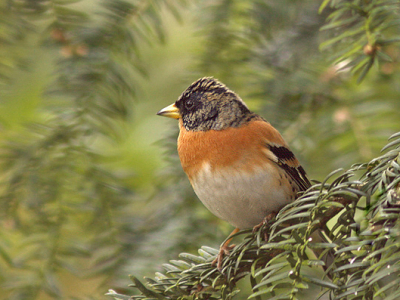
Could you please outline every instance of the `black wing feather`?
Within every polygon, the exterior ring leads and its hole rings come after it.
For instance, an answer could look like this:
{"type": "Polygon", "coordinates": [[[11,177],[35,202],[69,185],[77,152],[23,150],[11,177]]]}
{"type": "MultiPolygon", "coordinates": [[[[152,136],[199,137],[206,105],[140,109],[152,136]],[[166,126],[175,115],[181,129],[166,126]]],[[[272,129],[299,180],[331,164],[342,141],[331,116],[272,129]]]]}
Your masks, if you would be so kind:
{"type": "Polygon", "coordinates": [[[269,150],[276,156],[278,160],[277,164],[286,171],[289,176],[293,179],[300,189],[300,191],[304,191],[308,189],[311,185],[310,181],[308,179],[305,170],[301,167],[303,166],[293,167],[290,166],[285,162],[290,161],[295,159],[294,153],[287,148],[282,146],[276,146],[268,145],[269,150]]]}

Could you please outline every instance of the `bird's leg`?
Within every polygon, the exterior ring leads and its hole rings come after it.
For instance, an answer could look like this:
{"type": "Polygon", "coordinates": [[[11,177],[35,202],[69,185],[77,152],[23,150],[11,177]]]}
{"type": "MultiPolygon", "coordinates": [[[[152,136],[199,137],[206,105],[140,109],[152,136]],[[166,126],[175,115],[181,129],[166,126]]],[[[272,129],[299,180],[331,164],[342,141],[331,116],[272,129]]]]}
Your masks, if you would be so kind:
{"type": "MultiPolygon", "coordinates": [[[[266,216],[259,224],[253,227],[253,231],[252,229],[253,234],[258,231],[261,227],[267,224],[273,219],[276,217],[277,213],[276,212],[272,212],[266,216]]],[[[264,240],[267,241],[268,241],[268,235],[265,231],[264,236],[264,240]]]]}
{"type": "MultiPolygon", "coordinates": [[[[230,253],[230,249],[231,251],[233,249],[235,245],[229,245],[230,241],[231,243],[232,238],[230,238],[224,242],[220,247],[219,252],[217,255],[217,257],[213,260],[211,264],[213,265],[217,264],[217,267],[220,272],[222,269],[222,264],[223,258],[226,254],[227,257],[230,253]]],[[[239,228],[235,228],[230,234],[228,237],[229,237],[235,234],[239,231],[239,228]]]]}

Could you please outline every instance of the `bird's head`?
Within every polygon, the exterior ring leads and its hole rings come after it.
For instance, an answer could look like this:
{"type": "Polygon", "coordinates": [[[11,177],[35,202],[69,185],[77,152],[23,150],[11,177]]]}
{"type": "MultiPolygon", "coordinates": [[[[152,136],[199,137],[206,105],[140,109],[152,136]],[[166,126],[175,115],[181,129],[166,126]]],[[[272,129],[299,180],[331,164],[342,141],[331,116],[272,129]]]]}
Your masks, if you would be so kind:
{"type": "Polygon", "coordinates": [[[196,131],[217,130],[221,130],[230,127],[238,127],[250,119],[254,114],[250,112],[243,100],[234,92],[217,80],[211,77],[204,77],[191,84],[181,95],[175,103],[168,106],[159,111],[157,115],[169,117],[177,119],[182,119],[182,123],[186,130],[196,131]]]}

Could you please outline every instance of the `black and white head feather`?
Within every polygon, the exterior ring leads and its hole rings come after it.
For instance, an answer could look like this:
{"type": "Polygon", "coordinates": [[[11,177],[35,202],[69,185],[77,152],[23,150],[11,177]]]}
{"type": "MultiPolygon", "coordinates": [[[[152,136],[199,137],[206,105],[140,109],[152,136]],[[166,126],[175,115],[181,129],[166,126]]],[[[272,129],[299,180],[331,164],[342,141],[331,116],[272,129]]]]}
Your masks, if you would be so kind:
{"type": "Polygon", "coordinates": [[[178,99],[175,104],[178,108],[182,117],[183,125],[187,130],[197,131],[216,130],[221,130],[230,127],[239,127],[255,118],[260,118],[249,110],[247,106],[241,98],[234,92],[217,80],[211,77],[203,77],[191,84],[181,95],[178,99]]]}

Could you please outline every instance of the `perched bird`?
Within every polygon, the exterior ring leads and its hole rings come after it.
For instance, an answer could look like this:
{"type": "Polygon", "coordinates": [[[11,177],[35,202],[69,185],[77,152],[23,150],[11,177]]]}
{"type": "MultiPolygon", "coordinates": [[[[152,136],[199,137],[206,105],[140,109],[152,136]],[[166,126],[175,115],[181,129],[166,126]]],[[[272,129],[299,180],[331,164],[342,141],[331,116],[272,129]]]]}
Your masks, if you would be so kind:
{"type": "MultiPolygon", "coordinates": [[[[236,233],[240,229],[252,228],[258,225],[268,216],[279,211],[282,207],[295,199],[299,191],[304,191],[311,186],[304,170],[280,134],[273,126],[258,115],[250,111],[244,102],[238,95],[216,79],[209,77],[205,77],[194,82],[183,92],[176,102],[160,110],[157,114],[163,116],[179,119],[178,152],[183,169],[187,175],[196,194],[205,206],[215,215],[236,227],[232,234],[236,233]]],[[[223,256],[229,254],[229,240],[221,246],[219,254],[214,262],[221,268],[223,256]]]]}

